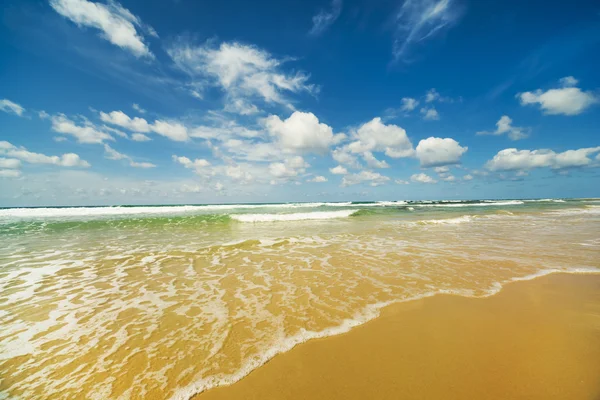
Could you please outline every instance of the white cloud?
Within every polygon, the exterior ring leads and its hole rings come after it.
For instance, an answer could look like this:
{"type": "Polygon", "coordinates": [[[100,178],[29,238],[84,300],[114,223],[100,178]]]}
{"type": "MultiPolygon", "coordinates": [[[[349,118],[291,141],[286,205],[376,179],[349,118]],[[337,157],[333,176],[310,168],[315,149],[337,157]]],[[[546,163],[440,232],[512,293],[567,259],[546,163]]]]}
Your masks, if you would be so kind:
{"type": "Polygon", "coordinates": [[[480,131],[475,134],[480,135],[501,135],[507,133],[509,138],[512,140],[517,140],[526,138],[528,135],[528,129],[522,127],[512,126],[512,119],[506,115],[503,115],[496,124],[496,131],[480,131]]]}
{"type": "Polygon", "coordinates": [[[333,168],[332,169],[331,167],[329,171],[333,174],[338,175],[344,175],[348,173],[348,170],[342,166],[340,165],[337,166],[333,168]]]}
{"type": "MultiPolygon", "coordinates": [[[[153,132],[168,138],[174,141],[185,141],[189,140],[189,136],[187,127],[176,121],[170,121],[156,120],[152,123],[148,123],[148,121],[143,118],[138,117],[130,118],[128,115],[121,111],[113,111],[109,113],[100,112],[100,119],[104,122],[124,128],[137,133],[144,133],[153,132]]],[[[137,136],[139,140],[142,136],[137,136]]]]}
{"type": "Polygon", "coordinates": [[[341,186],[344,187],[363,183],[367,183],[371,186],[376,187],[384,184],[391,179],[378,173],[370,171],[362,171],[356,174],[350,174],[343,177],[341,186]]]}
{"type": "Polygon", "coordinates": [[[410,98],[406,97],[401,99],[402,104],[400,108],[401,111],[408,112],[415,110],[419,103],[419,101],[413,98],[410,98]]]}
{"type": "Polygon", "coordinates": [[[542,91],[541,89],[531,92],[525,92],[517,95],[520,101],[521,105],[530,105],[539,104],[540,107],[544,114],[553,115],[561,114],[571,116],[580,114],[593,105],[599,102],[600,100],[593,92],[589,91],[585,92],[574,86],[578,81],[572,77],[566,77],[559,80],[563,88],[553,89],[542,91]]]}
{"type": "Polygon", "coordinates": [[[21,164],[21,161],[17,159],[14,159],[0,158],[0,168],[5,169],[16,169],[20,168],[21,164]]]}
{"type": "Polygon", "coordinates": [[[563,87],[570,87],[575,86],[578,84],[578,80],[572,76],[568,76],[560,79],[559,82],[563,87]]]}
{"type": "Polygon", "coordinates": [[[371,152],[367,151],[362,154],[362,156],[364,160],[369,168],[389,168],[389,166],[385,160],[378,160],[371,152]]]}
{"type": "Polygon", "coordinates": [[[156,165],[148,162],[140,162],[130,161],[129,165],[132,167],[137,168],[152,168],[156,167],[156,165]]]}
{"type": "Polygon", "coordinates": [[[136,103],[133,103],[132,106],[132,108],[142,114],[145,114],[146,112],[146,110],[144,109],[136,103]]]}
{"type": "Polygon", "coordinates": [[[178,163],[189,169],[194,169],[197,174],[202,175],[206,175],[206,168],[212,164],[208,160],[204,159],[196,159],[193,161],[187,157],[183,156],[179,156],[173,155],[172,160],[178,163]]]}
{"type": "Polygon", "coordinates": [[[462,178],[464,181],[469,181],[473,179],[473,176],[469,174],[464,175],[462,178]]]}
{"type": "Polygon", "coordinates": [[[307,182],[319,183],[323,183],[328,181],[328,179],[326,177],[322,176],[316,176],[313,178],[308,180],[307,182]]]}
{"type": "Polygon", "coordinates": [[[142,142],[148,141],[152,140],[152,139],[145,135],[141,133],[136,133],[132,134],[131,138],[133,141],[142,142]]]}
{"type": "Polygon", "coordinates": [[[331,10],[322,10],[312,18],[313,25],[309,33],[310,35],[317,36],[321,34],[335,22],[339,16],[341,12],[342,8],[342,0],[332,0],[331,6],[331,10]]]}
{"type": "Polygon", "coordinates": [[[414,174],[410,177],[411,181],[419,183],[423,183],[432,184],[437,183],[437,181],[428,175],[424,173],[420,173],[418,174],[414,174]]]}
{"type": "MultiPolygon", "coordinates": [[[[381,122],[381,118],[377,117],[359,127],[357,131],[353,134],[354,141],[346,147],[353,153],[378,152],[385,152],[386,155],[393,158],[409,157],[414,154],[412,144],[408,138],[404,129],[396,125],[391,124],[387,125],[381,122]]],[[[341,162],[339,159],[335,161],[341,162]]]]}
{"type": "Polygon", "coordinates": [[[144,42],[143,36],[137,29],[144,30],[152,36],[156,36],[156,32],[150,27],[143,24],[138,17],[134,16],[131,12],[123,7],[117,1],[109,1],[107,4],[97,3],[85,0],[50,0],[50,4],[55,11],[73,22],[80,27],[88,27],[97,29],[102,32],[102,37],[117,46],[130,52],[137,57],[154,57],[144,42]]]}
{"type": "Polygon", "coordinates": [[[288,159],[284,162],[278,162],[269,164],[269,173],[276,178],[290,178],[298,176],[300,174],[304,173],[309,166],[309,164],[305,162],[303,158],[299,156],[295,156],[288,159]]]}
{"type": "Polygon", "coordinates": [[[281,67],[288,59],[281,60],[274,57],[268,52],[251,45],[246,45],[236,42],[222,43],[217,47],[213,46],[213,42],[209,41],[198,47],[181,40],[176,44],[167,50],[170,56],[178,67],[187,73],[195,81],[191,84],[196,90],[200,87],[208,85],[219,86],[226,94],[226,108],[230,111],[241,111],[246,113],[255,111],[253,100],[259,99],[267,103],[283,105],[293,109],[286,94],[303,92],[316,93],[319,89],[313,85],[307,83],[309,76],[301,72],[291,73],[284,73],[281,67]]]}
{"type": "Polygon", "coordinates": [[[339,163],[343,164],[356,169],[360,168],[360,164],[359,164],[357,159],[354,155],[350,153],[350,151],[347,146],[337,148],[331,151],[332,158],[339,163]]]}
{"type": "Polygon", "coordinates": [[[39,153],[30,152],[24,147],[17,147],[6,141],[0,141],[0,154],[9,157],[21,160],[27,163],[36,164],[46,164],[67,167],[90,167],[90,164],[86,161],[80,159],[79,155],[72,153],[66,153],[61,156],[50,156],[39,153]]]}
{"type": "Polygon", "coordinates": [[[447,182],[452,182],[456,181],[456,177],[450,174],[445,174],[442,176],[440,176],[440,179],[447,182]]]}
{"type": "Polygon", "coordinates": [[[302,153],[306,152],[323,153],[336,141],[331,127],[323,123],[320,123],[318,119],[314,114],[296,111],[288,118],[282,121],[278,116],[272,115],[265,119],[264,123],[266,128],[270,135],[274,137],[284,150],[291,152],[297,152],[302,153]]]}
{"type": "Polygon", "coordinates": [[[425,120],[439,120],[439,114],[435,108],[434,107],[431,107],[427,108],[421,108],[420,112],[425,120]]]}
{"type": "Polygon", "coordinates": [[[127,160],[130,166],[136,168],[153,168],[157,166],[153,164],[148,162],[136,162],[129,156],[125,154],[119,152],[115,150],[106,143],[104,146],[105,153],[105,157],[109,159],[116,160],[127,160]]]}
{"type": "Polygon", "coordinates": [[[443,166],[439,167],[435,167],[434,170],[436,173],[440,174],[444,174],[448,173],[450,169],[449,168],[448,166],[443,166]]]}
{"type": "Polygon", "coordinates": [[[22,106],[7,99],[3,99],[1,100],[0,101],[0,110],[8,113],[12,113],[21,117],[25,110],[22,106]]]}
{"type": "Polygon", "coordinates": [[[71,135],[75,137],[79,143],[98,144],[102,143],[106,140],[114,140],[110,134],[99,130],[91,124],[86,124],[86,126],[79,126],[73,121],[68,118],[63,114],[59,114],[51,117],[52,125],[52,130],[59,133],[71,135]]]}
{"type": "Polygon", "coordinates": [[[181,142],[189,140],[187,129],[185,126],[177,122],[170,122],[166,121],[156,120],[152,126],[152,131],[158,134],[168,138],[174,141],[181,141],[181,142]]]}
{"type": "Polygon", "coordinates": [[[458,142],[450,138],[441,138],[431,137],[420,141],[416,148],[416,155],[419,160],[422,167],[432,167],[459,164],[461,156],[468,150],[468,147],[461,147],[458,142]]]}
{"type": "Polygon", "coordinates": [[[137,132],[147,133],[151,131],[151,126],[145,119],[137,117],[131,118],[128,115],[121,111],[113,111],[109,113],[100,112],[100,119],[104,122],[124,128],[132,131],[137,132]]]}
{"type": "Polygon", "coordinates": [[[406,58],[412,46],[417,44],[421,44],[448,29],[457,22],[462,13],[453,0],[405,0],[397,15],[395,20],[396,26],[396,36],[393,46],[393,55],[395,60],[406,58]]]}
{"type": "Polygon", "coordinates": [[[593,161],[588,157],[596,153],[600,152],[600,147],[584,148],[573,150],[569,150],[559,153],[547,149],[531,150],[519,150],[515,148],[510,148],[502,150],[486,163],[486,168],[492,171],[503,171],[526,170],[547,167],[554,169],[559,169],[589,166],[593,161]]]}
{"type": "Polygon", "coordinates": [[[12,169],[0,169],[0,178],[17,178],[21,176],[21,172],[20,170],[12,169]]]}
{"type": "Polygon", "coordinates": [[[405,180],[397,179],[394,181],[396,184],[407,185],[405,184],[410,184],[410,182],[405,180]]]}
{"type": "Polygon", "coordinates": [[[433,102],[439,99],[440,99],[440,95],[435,88],[431,88],[426,94],[425,97],[425,101],[428,103],[433,102]]]}
{"type": "Polygon", "coordinates": [[[106,155],[106,158],[113,160],[119,160],[126,159],[129,157],[125,155],[121,153],[120,153],[109,146],[110,145],[105,144],[104,147],[106,155]]]}

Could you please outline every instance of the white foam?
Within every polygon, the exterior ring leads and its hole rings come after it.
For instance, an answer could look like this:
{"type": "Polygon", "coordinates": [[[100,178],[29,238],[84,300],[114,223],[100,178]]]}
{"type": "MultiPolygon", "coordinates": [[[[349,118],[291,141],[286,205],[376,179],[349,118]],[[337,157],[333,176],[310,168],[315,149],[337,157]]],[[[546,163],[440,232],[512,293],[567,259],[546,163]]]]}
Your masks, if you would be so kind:
{"type": "Polygon", "coordinates": [[[260,204],[231,204],[197,205],[159,206],[128,206],[84,207],[64,207],[60,208],[56,207],[36,208],[14,208],[0,209],[0,217],[25,218],[81,217],[135,215],[139,215],[150,214],[154,215],[167,214],[181,214],[208,211],[222,211],[252,209],[285,209],[331,207],[377,207],[407,205],[406,201],[381,201],[376,203],[354,204],[350,202],[324,202],[302,203],[260,204]]]}
{"type": "Polygon", "coordinates": [[[174,400],[187,400],[198,394],[217,387],[231,385],[241,380],[254,370],[263,365],[277,355],[289,351],[297,345],[304,343],[312,339],[335,336],[349,331],[353,328],[363,324],[379,316],[381,309],[391,304],[412,301],[430,297],[440,294],[446,294],[478,298],[491,296],[500,292],[505,284],[518,281],[526,281],[556,273],[583,274],[600,274],[600,268],[570,268],[565,270],[555,269],[546,269],[526,276],[512,278],[502,283],[496,282],[483,296],[475,296],[464,291],[449,289],[439,289],[414,296],[394,301],[381,302],[369,305],[360,313],[356,314],[354,319],[346,319],[338,326],[327,328],[321,331],[310,331],[303,329],[298,334],[284,339],[264,352],[256,355],[248,360],[236,373],[228,375],[219,375],[202,378],[186,387],[178,389],[170,399],[174,400]]]}
{"type": "Polygon", "coordinates": [[[522,201],[527,202],[552,202],[561,203],[565,203],[565,200],[560,199],[556,199],[549,198],[545,199],[526,199],[522,201]]]}
{"type": "Polygon", "coordinates": [[[463,216],[454,218],[442,219],[425,220],[419,221],[419,223],[426,224],[459,224],[467,222],[471,222],[474,218],[474,216],[466,215],[463,216]]]}
{"type": "Polygon", "coordinates": [[[588,205],[583,208],[576,208],[561,210],[556,210],[546,213],[552,215],[564,216],[590,214],[596,215],[600,214],[600,206],[588,205]]]}
{"type": "Polygon", "coordinates": [[[264,222],[287,221],[314,220],[319,220],[348,217],[359,210],[354,209],[348,210],[331,211],[321,212],[300,213],[278,214],[231,214],[230,217],[235,220],[242,222],[264,222]]]}
{"type": "Polygon", "coordinates": [[[422,207],[472,207],[495,206],[504,206],[521,205],[525,202],[518,200],[511,200],[509,201],[485,201],[478,203],[454,203],[432,204],[415,204],[415,206],[422,207]]]}

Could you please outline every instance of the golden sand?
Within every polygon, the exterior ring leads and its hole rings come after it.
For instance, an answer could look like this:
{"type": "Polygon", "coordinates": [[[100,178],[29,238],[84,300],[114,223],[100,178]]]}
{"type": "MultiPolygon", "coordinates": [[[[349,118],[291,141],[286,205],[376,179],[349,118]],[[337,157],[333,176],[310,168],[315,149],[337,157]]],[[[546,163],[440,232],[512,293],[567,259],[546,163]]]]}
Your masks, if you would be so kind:
{"type": "Polygon", "coordinates": [[[198,400],[225,399],[537,399],[586,399],[595,400],[600,398],[600,275],[581,275],[553,274],[535,280],[510,284],[497,295],[481,299],[445,295],[392,305],[383,310],[382,316],[343,335],[310,341],[276,357],[236,384],[211,390],[194,398],[198,400]]]}

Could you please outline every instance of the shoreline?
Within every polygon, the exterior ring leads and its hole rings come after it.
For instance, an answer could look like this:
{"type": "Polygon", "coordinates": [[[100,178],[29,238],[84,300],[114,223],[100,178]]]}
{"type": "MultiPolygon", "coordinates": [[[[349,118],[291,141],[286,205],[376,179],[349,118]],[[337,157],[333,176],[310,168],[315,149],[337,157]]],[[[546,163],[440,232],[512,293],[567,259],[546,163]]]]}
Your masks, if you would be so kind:
{"type": "MultiPolygon", "coordinates": [[[[265,370],[272,370],[270,363],[286,363],[278,360],[294,357],[296,353],[304,353],[305,346],[312,347],[313,342],[321,344],[350,336],[358,330],[370,329],[371,325],[375,324],[398,308],[412,308],[414,304],[419,304],[425,302],[472,302],[489,300],[503,295],[510,288],[517,286],[537,286],[542,284],[538,281],[568,279],[562,277],[569,277],[577,280],[583,277],[588,277],[597,282],[600,290],[600,269],[575,268],[571,270],[544,270],[526,276],[514,278],[504,283],[498,283],[496,287],[490,288],[489,294],[482,296],[467,296],[459,293],[445,292],[438,292],[392,302],[370,305],[361,315],[359,319],[348,320],[342,325],[319,332],[310,332],[299,340],[290,337],[291,343],[285,346],[277,348],[250,362],[248,366],[233,376],[223,377],[217,381],[213,378],[188,387],[176,394],[173,399],[192,399],[196,400],[229,398],[239,392],[238,387],[248,380],[256,380],[255,375],[269,374],[273,371],[261,372],[265,370]],[[520,285],[510,285],[517,282],[520,285]]],[[[248,391],[243,391],[246,396],[241,398],[248,398],[248,391]]],[[[600,295],[597,303],[600,310],[600,295]]]]}

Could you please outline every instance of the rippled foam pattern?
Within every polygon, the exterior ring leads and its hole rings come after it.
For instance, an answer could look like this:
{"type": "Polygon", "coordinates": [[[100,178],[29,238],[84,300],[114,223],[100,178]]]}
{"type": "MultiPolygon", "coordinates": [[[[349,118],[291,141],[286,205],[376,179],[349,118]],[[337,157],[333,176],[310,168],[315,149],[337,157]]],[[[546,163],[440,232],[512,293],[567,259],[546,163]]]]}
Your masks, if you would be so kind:
{"type": "Polygon", "coordinates": [[[214,386],[235,382],[275,355],[309,339],[341,333],[376,316],[383,305],[443,293],[477,297],[495,294],[505,283],[555,272],[598,272],[600,267],[600,207],[595,199],[533,201],[526,200],[427,202],[318,203],[188,206],[47,208],[0,209],[0,398],[107,399],[168,398],[183,399],[214,386]]]}

